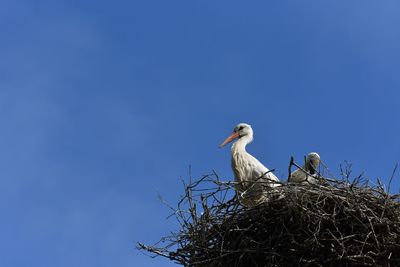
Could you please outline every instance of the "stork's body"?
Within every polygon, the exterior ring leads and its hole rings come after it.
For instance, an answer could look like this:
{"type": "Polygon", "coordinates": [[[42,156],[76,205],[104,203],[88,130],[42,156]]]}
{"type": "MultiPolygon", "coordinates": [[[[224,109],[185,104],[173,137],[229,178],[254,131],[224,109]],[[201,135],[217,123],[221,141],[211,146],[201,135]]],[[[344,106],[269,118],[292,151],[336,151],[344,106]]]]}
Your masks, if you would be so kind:
{"type": "Polygon", "coordinates": [[[317,153],[313,152],[312,152],[307,155],[305,164],[302,169],[298,169],[292,173],[291,174],[289,180],[289,182],[301,183],[306,184],[317,184],[320,182],[321,178],[319,179],[317,172],[320,162],[320,157],[317,153]]]}
{"type": "Polygon", "coordinates": [[[265,196],[265,192],[268,187],[274,187],[279,185],[279,179],[266,167],[246,151],[246,145],[253,141],[253,131],[250,125],[242,123],[236,126],[232,135],[227,138],[221,146],[221,147],[237,138],[238,140],[233,144],[231,149],[232,159],[231,163],[236,183],[236,189],[243,202],[246,206],[253,206],[260,202],[262,197],[265,196]]]}

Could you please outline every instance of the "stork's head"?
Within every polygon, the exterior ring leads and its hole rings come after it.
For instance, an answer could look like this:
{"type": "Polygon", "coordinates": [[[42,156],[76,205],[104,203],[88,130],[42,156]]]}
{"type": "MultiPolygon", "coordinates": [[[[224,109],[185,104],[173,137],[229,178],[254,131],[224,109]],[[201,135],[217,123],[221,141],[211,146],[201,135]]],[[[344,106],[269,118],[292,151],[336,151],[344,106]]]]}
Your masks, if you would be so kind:
{"type": "Polygon", "coordinates": [[[320,158],[319,154],[315,152],[312,152],[308,154],[306,158],[306,169],[311,173],[309,174],[314,174],[318,167],[320,163],[320,158]]]}
{"type": "Polygon", "coordinates": [[[232,134],[219,146],[222,147],[236,139],[240,139],[245,137],[249,139],[249,143],[252,140],[253,136],[253,131],[251,127],[251,125],[244,123],[239,123],[234,129],[232,134]]]}

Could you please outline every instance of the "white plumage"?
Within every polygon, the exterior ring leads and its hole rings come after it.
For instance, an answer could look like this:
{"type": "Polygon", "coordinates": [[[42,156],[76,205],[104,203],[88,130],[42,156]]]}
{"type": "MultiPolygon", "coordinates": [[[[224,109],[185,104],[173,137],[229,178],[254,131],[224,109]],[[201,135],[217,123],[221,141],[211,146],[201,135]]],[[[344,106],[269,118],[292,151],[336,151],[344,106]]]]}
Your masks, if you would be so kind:
{"type": "Polygon", "coordinates": [[[303,167],[303,171],[302,169],[298,169],[291,173],[289,180],[289,182],[302,183],[307,184],[305,183],[318,184],[320,180],[320,179],[316,178],[318,177],[317,173],[316,173],[320,163],[320,157],[317,153],[313,152],[312,152],[307,155],[305,164],[303,167]]]}
{"type": "Polygon", "coordinates": [[[279,179],[266,167],[246,151],[246,145],[252,142],[253,138],[253,131],[250,125],[244,123],[240,123],[235,127],[233,133],[219,146],[222,147],[236,139],[238,140],[233,144],[231,149],[232,159],[231,163],[234,174],[236,185],[236,190],[244,205],[251,206],[258,204],[265,195],[264,193],[268,187],[274,187],[279,185],[279,179]]]}

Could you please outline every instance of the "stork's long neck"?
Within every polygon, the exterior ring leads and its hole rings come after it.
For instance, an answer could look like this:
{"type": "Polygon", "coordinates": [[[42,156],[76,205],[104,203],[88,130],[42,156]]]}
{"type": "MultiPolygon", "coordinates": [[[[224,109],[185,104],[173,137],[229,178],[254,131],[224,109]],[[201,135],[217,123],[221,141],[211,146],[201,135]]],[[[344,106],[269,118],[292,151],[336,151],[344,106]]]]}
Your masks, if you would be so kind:
{"type": "Polygon", "coordinates": [[[308,172],[313,175],[314,173],[315,175],[316,169],[315,165],[314,167],[313,165],[310,161],[307,161],[304,167],[304,171],[305,170],[308,172]]]}
{"type": "Polygon", "coordinates": [[[233,144],[231,149],[232,153],[232,154],[241,153],[247,153],[246,151],[246,147],[253,139],[251,135],[247,135],[240,138],[233,144]]]}
{"type": "Polygon", "coordinates": [[[252,157],[247,153],[246,149],[246,145],[252,141],[252,136],[251,136],[245,135],[247,136],[243,136],[236,141],[232,146],[231,150],[232,162],[232,166],[236,182],[240,182],[241,183],[249,180],[252,178],[252,174],[250,169],[249,160],[252,157]]]}

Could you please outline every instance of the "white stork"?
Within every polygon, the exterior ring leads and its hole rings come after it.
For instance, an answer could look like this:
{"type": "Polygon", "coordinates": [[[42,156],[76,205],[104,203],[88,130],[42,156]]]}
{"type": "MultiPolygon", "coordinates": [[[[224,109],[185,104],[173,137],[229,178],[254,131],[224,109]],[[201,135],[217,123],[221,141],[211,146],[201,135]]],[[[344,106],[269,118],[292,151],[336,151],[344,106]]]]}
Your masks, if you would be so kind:
{"type": "Polygon", "coordinates": [[[244,123],[240,123],[234,128],[233,133],[219,146],[222,147],[236,139],[238,140],[232,145],[231,151],[232,159],[231,164],[234,174],[236,185],[236,190],[240,198],[245,206],[253,206],[259,203],[264,194],[266,187],[272,187],[279,186],[279,179],[266,167],[246,151],[246,145],[252,142],[253,138],[253,131],[250,125],[244,123]]]}
{"type": "Polygon", "coordinates": [[[307,155],[305,164],[302,169],[298,169],[296,170],[292,173],[291,174],[289,178],[289,182],[301,183],[305,183],[318,184],[320,180],[317,177],[318,174],[316,173],[320,163],[320,157],[316,152],[312,152],[307,155]]]}

